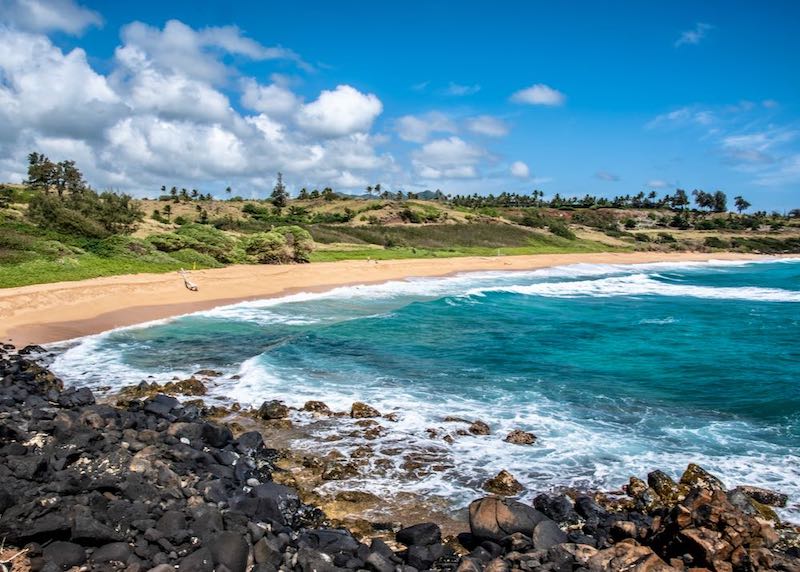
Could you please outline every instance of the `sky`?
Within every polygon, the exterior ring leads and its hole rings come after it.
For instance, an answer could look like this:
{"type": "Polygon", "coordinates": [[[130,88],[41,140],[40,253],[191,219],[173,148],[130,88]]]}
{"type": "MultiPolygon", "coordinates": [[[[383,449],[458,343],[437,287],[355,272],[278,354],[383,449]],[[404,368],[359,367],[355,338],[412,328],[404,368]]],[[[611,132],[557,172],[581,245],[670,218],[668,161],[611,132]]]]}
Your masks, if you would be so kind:
{"type": "Polygon", "coordinates": [[[440,190],[452,194],[544,191],[545,195],[612,195],[699,189],[745,196],[756,209],[782,210],[800,207],[800,11],[797,1],[604,1],[363,1],[251,2],[171,1],[103,2],[67,0],[0,0],[0,181],[18,182],[26,177],[27,153],[36,150],[55,160],[74,159],[94,187],[154,197],[162,185],[193,188],[222,197],[227,186],[244,198],[268,195],[280,170],[291,192],[329,186],[340,192],[359,193],[377,182],[390,191],[440,190]]]}

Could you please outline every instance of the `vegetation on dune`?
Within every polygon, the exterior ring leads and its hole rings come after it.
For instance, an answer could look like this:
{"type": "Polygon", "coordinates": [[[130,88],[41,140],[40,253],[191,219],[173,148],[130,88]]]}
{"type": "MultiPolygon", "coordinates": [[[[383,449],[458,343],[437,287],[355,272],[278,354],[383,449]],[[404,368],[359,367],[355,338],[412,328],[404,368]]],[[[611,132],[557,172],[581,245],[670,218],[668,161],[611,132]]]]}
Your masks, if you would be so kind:
{"type": "Polygon", "coordinates": [[[292,200],[280,173],[270,197],[262,200],[244,200],[227,187],[224,200],[215,200],[211,193],[162,185],[157,200],[135,199],[122,193],[93,191],[73,161],[54,162],[37,152],[29,156],[28,180],[22,185],[0,185],[0,287],[137,272],[162,272],[187,268],[211,268],[237,263],[295,263],[357,259],[421,258],[631,250],[733,250],[747,252],[780,253],[800,251],[800,209],[784,213],[748,212],[751,204],[741,195],[731,201],[737,213],[728,212],[728,197],[722,191],[678,190],[659,197],[654,191],[610,198],[590,196],[545,198],[538,189],[529,194],[447,195],[438,190],[420,193],[392,192],[377,183],[366,188],[366,194],[358,197],[338,194],[331,188],[302,190],[292,200]]]}

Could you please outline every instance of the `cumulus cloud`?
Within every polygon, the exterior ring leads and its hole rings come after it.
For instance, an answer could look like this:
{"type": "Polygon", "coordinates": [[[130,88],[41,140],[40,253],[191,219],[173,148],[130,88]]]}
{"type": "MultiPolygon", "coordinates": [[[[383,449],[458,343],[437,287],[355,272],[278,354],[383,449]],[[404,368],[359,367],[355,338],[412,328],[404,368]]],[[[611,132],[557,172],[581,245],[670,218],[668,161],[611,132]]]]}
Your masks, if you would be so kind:
{"type": "Polygon", "coordinates": [[[9,134],[24,129],[40,129],[54,135],[90,138],[97,136],[125,107],[105,77],[96,73],[88,64],[85,51],[77,47],[66,54],[52,44],[46,36],[0,28],[0,76],[4,80],[0,85],[0,121],[9,134]]]}
{"type": "Polygon", "coordinates": [[[436,111],[420,115],[406,115],[399,118],[396,122],[395,127],[399,137],[403,140],[413,142],[421,143],[426,141],[431,134],[438,132],[448,132],[452,133],[457,131],[456,125],[449,117],[442,113],[436,111]]]}
{"type": "Polygon", "coordinates": [[[380,100],[374,94],[363,94],[351,86],[341,85],[306,104],[277,76],[266,86],[249,77],[225,86],[238,88],[245,113],[232,108],[227,95],[215,84],[233,75],[224,63],[228,54],[257,58],[281,57],[230,28],[195,30],[175,20],[160,30],[142,25],[128,26],[106,76],[94,70],[80,48],[64,52],[43,35],[0,26],[0,167],[0,180],[22,180],[27,153],[33,149],[49,154],[55,159],[74,158],[94,185],[101,188],[110,186],[134,193],[151,192],[163,183],[199,187],[232,184],[245,194],[271,187],[274,172],[280,169],[300,185],[360,185],[378,172],[389,173],[395,169],[393,157],[376,149],[383,139],[370,133],[373,122],[383,109],[380,100]],[[182,70],[183,62],[198,64],[182,70]]]}
{"type": "Polygon", "coordinates": [[[511,164],[510,170],[511,175],[518,178],[525,179],[530,176],[530,172],[529,168],[527,164],[521,161],[516,161],[511,164]]]}
{"type": "Polygon", "coordinates": [[[380,115],[383,109],[381,101],[373,94],[364,94],[349,85],[338,85],[335,90],[324,90],[316,100],[303,106],[300,110],[297,118],[298,124],[310,132],[323,136],[336,137],[370,129],[374,120],[380,115]]]}
{"type": "Polygon", "coordinates": [[[487,115],[483,115],[468,119],[466,123],[468,130],[478,134],[493,137],[502,137],[508,134],[510,129],[507,123],[501,119],[487,115]]]}
{"type": "Polygon", "coordinates": [[[679,47],[685,45],[695,45],[700,43],[706,36],[708,31],[714,28],[712,25],[704,23],[696,23],[694,28],[682,32],[675,42],[675,47],[679,47]]]}
{"type": "Polygon", "coordinates": [[[448,138],[438,139],[427,143],[414,153],[412,161],[417,172],[422,177],[428,179],[457,178],[473,178],[478,176],[477,163],[486,155],[485,151],[471,144],[456,136],[452,136],[448,138]]]}
{"type": "Polygon", "coordinates": [[[551,87],[544,84],[534,84],[534,85],[516,92],[511,96],[511,101],[522,104],[550,106],[560,106],[565,103],[566,97],[563,93],[551,87]]]}
{"type": "Polygon", "coordinates": [[[79,35],[87,28],[91,26],[102,26],[103,20],[98,13],[85,7],[79,5],[72,0],[0,0],[0,21],[7,23],[20,30],[36,32],[46,32],[59,31],[74,35],[79,35]]]}
{"type": "Polygon", "coordinates": [[[169,71],[188,75],[196,79],[216,83],[224,81],[232,72],[220,59],[220,54],[232,54],[258,61],[283,59],[293,61],[302,66],[307,66],[293,51],[280,47],[267,47],[247,37],[235,26],[209,27],[197,30],[177,20],[171,20],[161,29],[139,22],[134,22],[123,27],[121,34],[124,45],[117,50],[118,58],[130,60],[143,54],[156,66],[169,71]],[[133,51],[135,55],[127,56],[120,51],[133,51]]]}
{"type": "Polygon", "coordinates": [[[619,181],[620,177],[618,175],[611,173],[607,171],[599,171],[595,173],[595,178],[605,181],[614,182],[619,181]]]}
{"type": "Polygon", "coordinates": [[[300,103],[299,98],[291,91],[285,87],[275,83],[267,85],[260,85],[254,80],[248,79],[243,82],[244,89],[241,100],[243,105],[249,109],[268,114],[278,116],[282,116],[289,115],[297,109],[300,103]]]}

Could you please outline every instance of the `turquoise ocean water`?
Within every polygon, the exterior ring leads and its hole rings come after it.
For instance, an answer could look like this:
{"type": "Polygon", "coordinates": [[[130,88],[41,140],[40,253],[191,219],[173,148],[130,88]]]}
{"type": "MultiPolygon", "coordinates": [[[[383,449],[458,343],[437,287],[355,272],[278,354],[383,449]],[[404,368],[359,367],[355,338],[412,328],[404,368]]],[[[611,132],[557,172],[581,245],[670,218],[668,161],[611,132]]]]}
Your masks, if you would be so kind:
{"type": "Polygon", "coordinates": [[[150,376],[162,381],[207,367],[225,372],[212,389],[215,396],[254,405],[275,397],[297,406],[312,398],[344,410],[356,399],[400,416],[382,438],[367,442],[362,439],[324,440],[335,430],[321,426],[319,435],[297,442],[298,447],[347,451],[367,443],[376,451],[371,463],[351,482],[325,485],[331,488],[361,488],[384,494],[403,490],[448,495],[459,504],[473,499],[485,479],[506,468],[528,487],[527,495],[564,486],[613,487],[658,467],[676,476],[692,460],[719,474],[729,484],[754,484],[779,489],[791,495],[790,507],[783,513],[796,521],[800,515],[800,259],[752,263],[724,262],[621,266],[584,264],[527,272],[473,273],[438,279],[414,279],[234,305],[161,322],[118,330],[55,346],[58,356],[51,367],[69,383],[94,386],[132,384],[150,376]],[[492,425],[492,436],[458,438],[450,445],[440,438],[460,425],[442,420],[447,415],[481,419],[492,425]],[[534,432],[540,441],[533,447],[503,443],[506,432],[518,428],[534,432]],[[412,476],[402,466],[409,455],[424,463],[412,476]]]}

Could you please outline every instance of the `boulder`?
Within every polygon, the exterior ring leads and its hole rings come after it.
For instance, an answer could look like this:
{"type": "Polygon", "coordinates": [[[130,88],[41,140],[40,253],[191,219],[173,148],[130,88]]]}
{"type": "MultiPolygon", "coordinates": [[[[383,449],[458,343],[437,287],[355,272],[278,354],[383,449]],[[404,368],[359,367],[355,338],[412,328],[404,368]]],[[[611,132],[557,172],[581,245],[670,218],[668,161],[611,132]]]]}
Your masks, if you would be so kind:
{"type": "Polygon", "coordinates": [[[256,414],[259,419],[268,420],[273,420],[288,418],[289,411],[288,407],[280,401],[276,400],[272,400],[263,402],[256,414]]]}
{"type": "Polygon", "coordinates": [[[673,505],[683,499],[688,491],[686,485],[682,486],[678,485],[674,480],[661,470],[649,472],[647,481],[648,485],[660,498],[666,505],[673,505]]]}
{"type": "Polygon", "coordinates": [[[522,445],[530,445],[536,443],[537,437],[532,433],[528,432],[517,429],[515,429],[508,434],[503,441],[513,444],[522,445]]]}
{"type": "Polygon", "coordinates": [[[128,544],[124,542],[115,542],[106,544],[97,549],[91,556],[91,561],[94,563],[108,563],[112,562],[117,563],[126,563],[131,554],[131,550],[128,544]]]}
{"type": "Polygon", "coordinates": [[[438,525],[431,523],[421,523],[399,530],[396,534],[396,540],[406,546],[439,544],[441,541],[441,531],[438,525]]]}
{"type": "Polygon", "coordinates": [[[209,549],[205,547],[201,547],[201,548],[187,556],[181,561],[180,570],[183,570],[195,572],[214,572],[214,568],[213,557],[209,549]]]}
{"type": "Polygon", "coordinates": [[[626,542],[617,544],[610,548],[598,552],[589,558],[585,567],[592,572],[677,572],[677,570],[667,564],[653,552],[651,548],[626,542]]]}
{"type": "Polygon", "coordinates": [[[203,423],[202,432],[202,437],[205,442],[208,443],[211,447],[220,448],[224,447],[233,440],[233,435],[230,429],[226,426],[209,422],[203,423]]]}
{"type": "Polygon", "coordinates": [[[376,409],[362,402],[354,402],[351,408],[350,417],[358,419],[363,418],[368,418],[379,417],[381,416],[380,412],[376,409]]]}
{"type": "Polygon", "coordinates": [[[310,412],[319,415],[323,415],[328,416],[333,414],[331,410],[323,401],[310,400],[305,403],[302,408],[303,411],[310,412]]]}
{"type": "Polygon", "coordinates": [[[77,544],[69,542],[60,541],[56,541],[47,545],[43,550],[43,555],[45,560],[54,564],[61,570],[67,570],[72,567],[82,565],[86,560],[86,556],[84,548],[77,544]]]}
{"type": "Polygon", "coordinates": [[[245,572],[250,547],[242,534],[232,531],[225,531],[217,534],[206,544],[211,554],[214,564],[217,566],[223,565],[232,572],[245,572]]]}
{"type": "Polygon", "coordinates": [[[491,434],[491,430],[488,424],[480,420],[476,420],[471,423],[467,430],[468,430],[470,434],[478,436],[481,435],[487,435],[491,434]]]}
{"type": "Polygon", "coordinates": [[[574,524],[578,522],[579,518],[573,507],[573,504],[567,496],[563,494],[541,494],[533,499],[533,506],[549,518],[559,523],[565,523],[574,524]]]}
{"type": "Polygon", "coordinates": [[[507,470],[501,470],[496,476],[487,480],[483,486],[484,490],[496,494],[504,496],[514,496],[521,492],[524,488],[507,470]]]}
{"type": "Polygon", "coordinates": [[[695,489],[697,488],[709,491],[726,491],[725,487],[721,480],[708,472],[697,464],[690,463],[680,479],[680,484],[686,485],[689,489],[695,489]]]}
{"type": "Polygon", "coordinates": [[[530,536],[538,523],[546,519],[544,515],[532,507],[516,501],[494,497],[486,497],[471,503],[469,507],[469,521],[471,533],[474,537],[479,539],[498,540],[517,532],[530,536]]]}
{"type": "Polygon", "coordinates": [[[739,486],[734,489],[740,491],[752,499],[764,505],[781,508],[786,506],[788,499],[788,495],[767,489],[753,486],[748,486],[739,486]]]}
{"type": "Polygon", "coordinates": [[[555,545],[567,542],[567,536],[565,532],[561,530],[555,522],[549,519],[543,520],[536,525],[531,535],[533,545],[536,550],[547,550],[555,545]]]}

